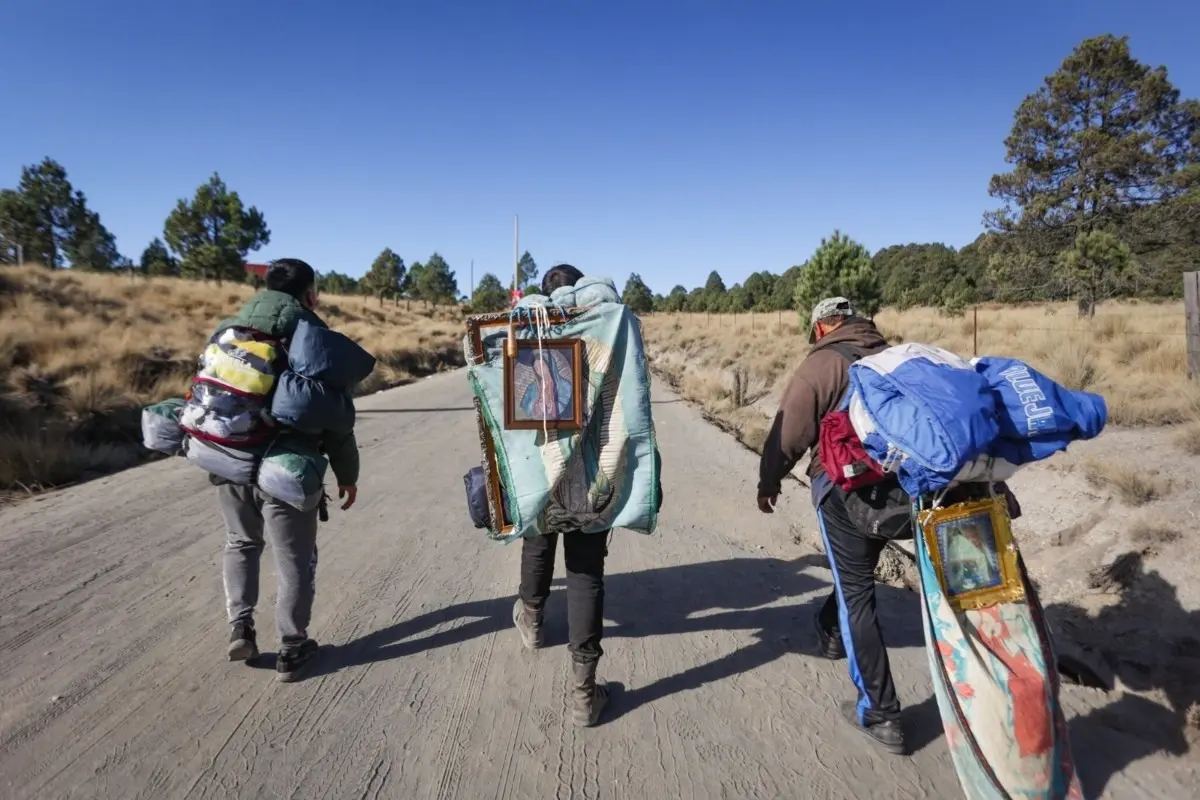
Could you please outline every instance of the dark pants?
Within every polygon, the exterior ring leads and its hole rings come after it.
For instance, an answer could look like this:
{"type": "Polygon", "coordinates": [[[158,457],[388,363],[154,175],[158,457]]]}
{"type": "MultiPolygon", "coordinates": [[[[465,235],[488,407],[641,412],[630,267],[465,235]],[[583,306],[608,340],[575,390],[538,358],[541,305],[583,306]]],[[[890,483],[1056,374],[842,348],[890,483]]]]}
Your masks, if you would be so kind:
{"type": "MultiPolygon", "coordinates": [[[[569,651],[576,662],[595,662],[604,654],[601,646],[604,599],[604,569],[609,533],[591,533],[569,532],[563,535],[566,571],[569,651]]],[[[549,534],[524,539],[522,547],[520,598],[529,609],[541,615],[550,593],[559,534],[549,534]]]]}
{"type": "Polygon", "coordinates": [[[833,576],[834,589],[819,613],[820,625],[835,637],[840,634],[846,653],[850,674],[859,694],[858,713],[860,723],[866,725],[900,718],[900,708],[877,615],[874,572],[886,543],[884,539],[867,536],[856,529],[848,518],[841,493],[834,488],[822,502],[818,511],[818,518],[833,576]]]}

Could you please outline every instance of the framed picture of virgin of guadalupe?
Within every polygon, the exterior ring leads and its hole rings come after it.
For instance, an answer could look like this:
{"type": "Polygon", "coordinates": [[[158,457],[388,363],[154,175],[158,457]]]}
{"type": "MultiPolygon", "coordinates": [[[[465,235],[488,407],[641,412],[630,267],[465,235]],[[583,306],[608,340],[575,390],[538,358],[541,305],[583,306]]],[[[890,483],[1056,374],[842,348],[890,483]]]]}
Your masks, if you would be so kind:
{"type": "Polygon", "coordinates": [[[531,429],[580,430],[583,426],[583,343],[580,338],[565,339],[517,340],[515,355],[505,357],[504,368],[505,430],[531,429]]]}
{"type": "Polygon", "coordinates": [[[925,545],[948,602],[956,610],[982,608],[1023,598],[1025,591],[1017,562],[1017,550],[1014,544],[1004,497],[996,496],[989,499],[955,504],[920,514],[921,530],[925,545]]]}

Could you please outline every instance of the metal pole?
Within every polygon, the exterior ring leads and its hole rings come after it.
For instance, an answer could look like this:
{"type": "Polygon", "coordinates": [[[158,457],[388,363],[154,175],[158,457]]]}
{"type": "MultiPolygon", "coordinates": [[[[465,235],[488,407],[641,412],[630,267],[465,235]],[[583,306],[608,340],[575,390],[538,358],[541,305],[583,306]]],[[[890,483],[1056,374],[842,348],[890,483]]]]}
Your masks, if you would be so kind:
{"type": "Polygon", "coordinates": [[[514,278],[513,287],[514,291],[519,289],[519,215],[514,215],[514,278]]]}
{"type": "Polygon", "coordinates": [[[471,296],[470,294],[471,301],[473,304],[475,287],[474,274],[474,263],[472,258],[471,260],[470,274],[471,288],[471,296]]]}

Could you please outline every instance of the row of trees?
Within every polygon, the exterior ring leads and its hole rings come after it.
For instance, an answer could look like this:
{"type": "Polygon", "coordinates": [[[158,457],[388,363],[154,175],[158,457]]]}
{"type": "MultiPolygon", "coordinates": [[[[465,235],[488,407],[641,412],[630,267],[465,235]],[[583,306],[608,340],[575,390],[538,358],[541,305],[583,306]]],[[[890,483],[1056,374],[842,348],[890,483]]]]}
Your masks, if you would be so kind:
{"type": "Polygon", "coordinates": [[[1112,297],[1173,297],[1182,292],[1181,272],[1200,268],[1200,102],[1182,99],[1162,67],[1152,68],[1131,57],[1127,38],[1105,35],[1083,41],[1017,110],[1006,147],[1010,171],[993,176],[988,191],[1004,205],[984,215],[985,232],[961,250],[939,243],[895,245],[869,255],[865,248],[838,232],[824,241],[808,261],[777,275],[760,271],[728,290],[717,272],[710,274],[703,288],[676,287],[653,302],[660,311],[720,311],[796,309],[804,313],[820,295],[846,294],[865,307],[927,305],[954,310],[979,301],[1078,301],[1080,313],[1093,314],[1097,303],[1112,297]]]}
{"type": "Polygon", "coordinates": [[[435,252],[423,263],[417,261],[406,267],[402,258],[389,248],[385,248],[376,258],[367,272],[360,280],[335,271],[318,275],[318,288],[322,291],[341,295],[363,294],[377,297],[381,300],[403,297],[437,303],[456,302],[459,298],[459,290],[455,274],[440,253],[435,252]]]}
{"type": "MultiPolygon", "coordinates": [[[[163,237],[152,240],[136,263],[119,253],[113,236],[89,207],[85,195],[73,187],[63,166],[48,157],[39,164],[23,167],[17,188],[0,190],[0,263],[35,262],[52,268],[65,266],[91,270],[135,270],[149,276],[244,282],[246,256],[269,243],[271,234],[261,210],[245,204],[216,173],[187,200],[181,198],[164,222],[163,237]]],[[[460,298],[455,273],[436,251],[424,264],[417,262],[406,268],[402,259],[389,248],[382,251],[362,280],[336,272],[318,275],[321,289],[340,294],[361,293],[386,298],[402,296],[434,302],[455,302],[460,298]]],[[[529,278],[537,276],[534,265],[529,278]]]]}

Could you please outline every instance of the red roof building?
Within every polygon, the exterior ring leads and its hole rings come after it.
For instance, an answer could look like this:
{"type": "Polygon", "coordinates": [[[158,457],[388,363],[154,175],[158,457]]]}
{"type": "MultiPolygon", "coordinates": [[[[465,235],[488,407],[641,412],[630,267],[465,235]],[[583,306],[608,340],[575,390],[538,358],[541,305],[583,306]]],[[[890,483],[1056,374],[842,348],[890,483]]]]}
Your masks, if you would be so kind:
{"type": "Polygon", "coordinates": [[[268,270],[269,266],[268,264],[263,264],[245,263],[244,267],[246,274],[254,276],[261,280],[264,279],[268,270]]]}

